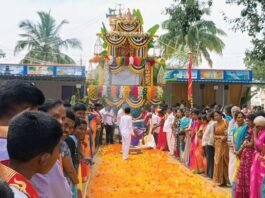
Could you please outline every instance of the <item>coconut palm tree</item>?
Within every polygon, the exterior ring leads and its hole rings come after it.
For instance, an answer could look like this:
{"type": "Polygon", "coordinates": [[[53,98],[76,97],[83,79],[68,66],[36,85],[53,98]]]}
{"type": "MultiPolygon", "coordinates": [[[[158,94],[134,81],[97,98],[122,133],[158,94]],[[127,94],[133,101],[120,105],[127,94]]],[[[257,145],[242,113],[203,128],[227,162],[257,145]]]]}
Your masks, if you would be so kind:
{"type": "Polygon", "coordinates": [[[205,15],[209,15],[210,11],[209,8],[201,8],[197,0],[188,0],[186,1],[181,1],[178,6],[172,7],[167,9],[167,13],[171,16],[169,19],[163,22],[162,27],[168,32],[163,35],[159,38],[164,49],[166,55],[165,57],[170,59],[170,58],[178,56],[182,57],[188,54],[186,52],[192,52],[193,56],[193,61],[195,65],[201,62],[204,57],[208,63],[211,68],[213,64],[210,56],[210,52],[214,52],[221,55],[225,45],[219,36],[224,36],[226,35],[224,31],[216,27],[215,22],[201,18],[205,15]]]}
{"type": "Polygon", "coordinates": [[[20,52],[23,50],[29,50],[25,56],[21,61],[21,63],[29,63],[33,64],[42,63],[52,63],[67,64],[71,64],[75,63],[73,59],[60,51],[63,49],[73,48],[77,48],[81,49],[81,45],[80,41],[74,38],[64,40],[60,37],[59,33],[64,25],[69,23],[67,22],[69,21],[63,20],[57,25],[55,19],[51,16],[50,12],[37,12],[41,22],[35,23],[31,21],[27,20],[22,21],[18,26],[25,32],[19,35],[23,39],[18,41],[14,51],[15,54],[20,52]]]}

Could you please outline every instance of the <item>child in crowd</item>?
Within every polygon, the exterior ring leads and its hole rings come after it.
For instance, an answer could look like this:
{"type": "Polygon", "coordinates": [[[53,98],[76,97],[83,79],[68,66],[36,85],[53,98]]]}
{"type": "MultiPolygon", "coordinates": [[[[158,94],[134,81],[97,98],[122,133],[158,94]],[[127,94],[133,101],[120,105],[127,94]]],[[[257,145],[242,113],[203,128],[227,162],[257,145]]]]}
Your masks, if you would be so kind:
{"type": "Polygon", "coordinates": [[[25,197],[38,198],[39,194],[35,188],[31,183],[30,180],[32,176],[38,173],[43,174],[47,174],[51,170],[59,156],[60,150],[60,143],[63,133],[61,126],[55,119],[44,113],[40,112],[25,112],[20,114],[11,121],[8,132],[7,141],[7,148],[10,159],[9,164],[10,168],[0,163],[0,179],[8,183],[10,186],[16,197],[25,197]],[[20,186],[17,182],[22,183],[24,187],[20,186]]]}
{"type": "MultiPolygon", "coordinates": [[[[75,114],[76,117],[82,120],[86,120],[86,114],[87,108],[86,104],[82,103],[78,103],[74,105],[73,110],[75,114]]],[[[83,152],[85,157],[89,159],[90,157],[90,153],[91,151],[89,145],[89,134],[85,134],[85,137],[83,142],[82,143],[82,148],[84,152],[83,152]]],[[[83,162],[81,162],[82,172],[82,178],[83,182],[85,182],[87,181],[90,170],[90,167],[86,164],[83,162]]],[[[94,137],[94,134],[93,135],[94,137]]]]}
{"type": "MultiPolygon", "coordinates": [[[[80,167],[81,168],[80,160],[82,157],[83,156],[80,144],[84,141],[87,125],[86,121],[77,118],[75,124],[74,133],[68,137],[65,141],[69,147],[71,154],[72,161],[77,173],[79,172],[81,173],[80,167]]],[[[72,185],[73,198],[77,198],[78,196],[78,194],[77,185],[72,185]]],[[[82,178],[81,174],[78,175],[79,183],[82,184],[82,178]]]]}

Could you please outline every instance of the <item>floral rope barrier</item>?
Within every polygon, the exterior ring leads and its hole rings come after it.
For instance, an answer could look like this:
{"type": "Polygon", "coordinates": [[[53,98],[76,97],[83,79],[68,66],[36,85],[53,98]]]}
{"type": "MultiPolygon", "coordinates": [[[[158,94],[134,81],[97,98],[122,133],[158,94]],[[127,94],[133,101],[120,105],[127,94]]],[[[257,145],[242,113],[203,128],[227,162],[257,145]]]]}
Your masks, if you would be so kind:
{"type": "Polygon", "coordinates": [[[147,87],[139,86],[117,86],[113,85],[111,86],[107,86],[103,85],[103,86],[90,85],[88,88],[88,96],[91,98],[96,99],[94,98],[110,97],[114,99],[119,99],[123,98],[128,99],[135,99],[135,100],[144,98],[148,100],[149,101],[153,100],[156,101],[160,100],[163,96],[163,91],[162,87],[158,86],[145,86],[147,87]]]}
{"type": "Polygon", "coordinates": [[[129,160],[127,161],[122,160],[121,149],[121,145],[113,145],[104,147],[99,156],[100,161],[96,168],[88,189],[89,197],[113,198],[128,197],[177,197],[181,198],[185,197],[194,198],[225,198],[231,196],[213,187],[213,185],[207,182],[199,176],[192,174],[189,170],[178,164],[172,159],[170,159],[166,152],[155,150],[147,150],[143,151],[143,154],[137,155],[130,155],[129,160]]]}

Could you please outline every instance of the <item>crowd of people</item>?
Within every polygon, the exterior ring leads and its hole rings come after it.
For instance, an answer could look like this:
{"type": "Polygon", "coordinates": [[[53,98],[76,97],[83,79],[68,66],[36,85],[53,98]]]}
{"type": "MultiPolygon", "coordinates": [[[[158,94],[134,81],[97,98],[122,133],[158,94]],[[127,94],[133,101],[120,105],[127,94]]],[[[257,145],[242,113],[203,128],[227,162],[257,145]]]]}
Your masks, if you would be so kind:
{"type": "Polygon", "coordinates": [[[265,129],[265,115],[264,110],[260,107],[256,107],[252,109],[248,109],[246,105],[241,108],[231,105],[226,106],[222,109],[220,106],[216,105],[212,107],[208,106],[200,109],[196,108],[188,108],[179,105],[174,108],[157,108],[153,106],[150,109],[148,125],[148,131],[153,134],[156,144],[156,148],[164,151],[168,151],[169,155],[175,156],[178,160],[190,169],[196,174],[201,174],[211,179],[219,186],[232,186],[232,197],[239,198],[254,198],[265,197],[265,129]]]}
{"type": "MultiPolygon", "coordinates": [[[[1,84],[0,89],[0,197],[39,198],[53,198],[62,197],[67,198],[84,196],[84,185],[91,173],[92,159],[98,148],[102,143],[102,132],[104,125],[99,111],[100,105],[98,104],[88,110],[86,103],[78,103],[73,106],[56,99],[45,99],[44,95],[41,90],[32,83],[28,81],[18,80],[10,80],[1,84]]],[[[112,135],[108,137],[107,142],[113,143],[112,135]]],[[[106,130],[112,132],[108,127],[106,122],[106,130]]]]}
{"type": "MultiPolygon", "coordinates": [[[[106,144],[123,143],[123,160],[129,160],[128,154],[131,143],[131,136],[136,136],[133,124],[134,120],[130,114],[131,109],[123,105],[119,110],[109,106],[104,107],[98,103],[88,107],[84,102],[73,105],[54,99],[45,99],[44,94],[32,82],[20,80],[12,80],[1,83],[0,90],[0,197],[26,197],[39,198],[54,197],[75,198],[84,195],[84,184],[89,178],[93,164],[93,158],[101,145],[106,144]],[[115,131],[119,132],[118,138],[115,138],[115,131]]],[[[211,179],[220,186],[232,186],[232,196],[236,198],[252,198],[265,197],[265,115],[264,110],[260,107],[249,109],[245,106],[240,107],[229,105],[223,108],[217,105],[198,108],[188,108],[182,103],[171,109],[167,105],[153,106],[143,109],[138,119],[142,120],[146,129],[146,134],[139,143],[167,152],[178,159],[184,165],[188,167],[196,174],[201,174],[211,179]],[[153,141],[149,145],[148,141],[153,141]]]]}

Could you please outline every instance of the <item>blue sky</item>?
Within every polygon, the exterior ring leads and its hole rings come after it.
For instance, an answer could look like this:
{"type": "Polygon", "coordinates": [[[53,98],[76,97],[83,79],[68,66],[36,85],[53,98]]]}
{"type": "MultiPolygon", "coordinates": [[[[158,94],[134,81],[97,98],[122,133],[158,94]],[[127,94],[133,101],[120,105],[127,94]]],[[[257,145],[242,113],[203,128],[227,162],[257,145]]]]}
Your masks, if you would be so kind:
{"type": "MultiPolygon", "coordinates": [[[[58,22],[63,19],[67,20],[71,23],[65,26],[61,34],[63,38],[73,37],[77,38],[82,42],[83,48],[82,50],[69,50],[65,52],[73,57],[78,63],[82,57],[83,64],[87,64],[88,58],[93,56],[93,48],[96,38],[96,34],[100,29],[101,23],[104,22],[107,24],[106,14],[109,7],[115,8],[118,2],[125,5],[125,7],[138,8],[141,10],[145,22],[144,27],[147,29],[156,23],[160,24],[168,17],[162,14],[163,9],[172,3],[172,0],[121,0],[117,1],[113,0],[0,0],[1,4],[0,13],[0,49],[3,49],[7,55],[5,59],[0,59],[1,62],[16,63],[22,58],[25,53],[24,51],[16,56],[13,55],[13,50],[17,40],[19,40],[18,34],[23,32],[19,30],[18,25],[21,20],[28,19],[35,21],[37,20],[37,11],[47,11],[51,10],[52,14],[58,22]]],[[[232,17],[237,15],[241,9],[235,6],[232,7],[225,4],[225,0],[213,0],[214,5],[212,10],[211,19],[216,23],[218,27],[224,30],[228,36],[223,38],[226,46],[222,57],[212,54],[212,58],[214,62],[214,68],[225,68],[240,69],[244,68],[243,59],[245,50],[250,47],[249,39],[247,35],[240,32],[235,33],[229,29],[232,27],[224,21],[221,12],[223,11],[232,17]]],[[[208,68],[207,64],[204,62],[199,66],[203,68],[208,68]]],[[[159,33],[164,32],[160,28],[159,33]]]]}

